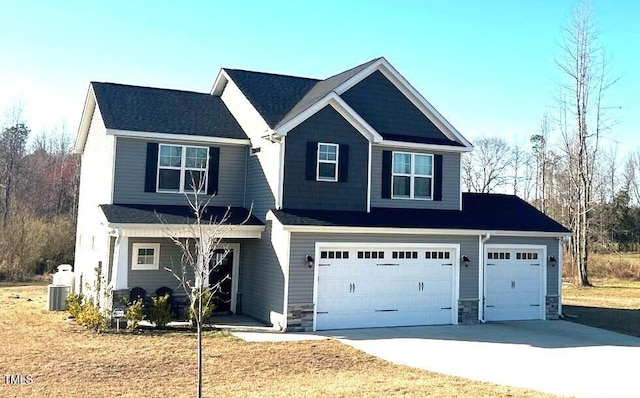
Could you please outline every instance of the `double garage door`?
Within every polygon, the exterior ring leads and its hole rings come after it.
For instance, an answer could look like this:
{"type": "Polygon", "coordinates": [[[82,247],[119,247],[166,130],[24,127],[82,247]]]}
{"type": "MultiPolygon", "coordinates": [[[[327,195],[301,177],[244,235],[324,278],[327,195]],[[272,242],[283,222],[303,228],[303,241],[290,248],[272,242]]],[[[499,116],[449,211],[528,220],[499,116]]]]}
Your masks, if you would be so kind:
{"type": "Polygon", "coordinates": [[[458,256],[455,247],[363,247],[353,248],[331,247],[321,247],[319,251],[316,300],[316,330],[370,327],[451,324],[457,320],[455,296],[456,286],[456,266],[458,256]]]}
{"type": "Polygon", "coordinates": [[[485,288],[484,317],[485,321],[523,320],[538,319],[544,319],[544,289],[542,285],[546,263],[543,257],[543,251],[535,249],[499,248],[487,248],[485,255],[485,288]]]}

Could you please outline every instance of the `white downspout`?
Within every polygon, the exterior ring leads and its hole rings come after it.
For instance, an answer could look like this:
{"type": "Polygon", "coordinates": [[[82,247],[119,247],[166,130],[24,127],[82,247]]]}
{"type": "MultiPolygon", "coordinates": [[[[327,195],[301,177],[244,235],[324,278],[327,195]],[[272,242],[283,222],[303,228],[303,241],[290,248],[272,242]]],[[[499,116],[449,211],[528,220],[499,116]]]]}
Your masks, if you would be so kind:
{"type": "Polygon", "coordinates": [[[484,324],[484,303],[485,297],[484,274],[484,246],[487,241],[491,238],[491,234],[489,233],[484,235],[479,235],[479,251],[478,255],[479,261],[479,289],[478,293],[479,297],[478,316],[480,322],[484,324]]]}

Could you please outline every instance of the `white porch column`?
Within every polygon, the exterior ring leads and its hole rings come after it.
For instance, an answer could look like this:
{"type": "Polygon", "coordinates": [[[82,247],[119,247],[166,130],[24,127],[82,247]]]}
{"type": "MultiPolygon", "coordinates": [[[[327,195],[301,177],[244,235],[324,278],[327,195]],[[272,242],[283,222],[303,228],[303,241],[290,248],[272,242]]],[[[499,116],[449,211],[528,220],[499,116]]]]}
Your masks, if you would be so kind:
{"type": "Polygon", "coordinates": [[[129,266],[128,237],[119,236],[116,240],[113,257],[114,259],[112,267],[112,285],[114,290],[123,290],[128,288],[128,270],[129,266]]]}

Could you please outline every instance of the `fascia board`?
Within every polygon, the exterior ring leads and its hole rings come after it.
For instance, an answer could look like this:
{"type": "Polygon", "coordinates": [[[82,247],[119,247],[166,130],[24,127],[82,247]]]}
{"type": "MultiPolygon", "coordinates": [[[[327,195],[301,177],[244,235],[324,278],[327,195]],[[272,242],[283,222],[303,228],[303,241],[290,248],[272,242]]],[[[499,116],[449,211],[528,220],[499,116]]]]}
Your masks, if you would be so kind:
{"type": "Polygon", "coordinates": [[[177,134],[171,133],[153,132],[137,131],[113,129],[107,129],[107,134],[121,137],[125,137],[169,141],[190,142],[188,141],[196,142],[222,144],[235,145],[250,145],[250,139],[239,139],[219,137],[213,137],[198,135],[177,134]]]}

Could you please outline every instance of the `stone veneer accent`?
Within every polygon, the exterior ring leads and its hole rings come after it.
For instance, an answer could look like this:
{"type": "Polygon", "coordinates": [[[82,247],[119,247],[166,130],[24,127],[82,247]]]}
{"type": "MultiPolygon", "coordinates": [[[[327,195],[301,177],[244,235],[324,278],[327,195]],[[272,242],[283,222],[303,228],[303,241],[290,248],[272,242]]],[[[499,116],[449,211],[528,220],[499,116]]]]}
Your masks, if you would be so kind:
{"type": "Polygon", "coordinates": [[[559,319],[559,302],[560,298],[559,295],[546,295],[546,320],[555,320],[559,319]]]}
{"type": "Polygon", "coordinates": [[[287,315],[287,327],[285,332],[297,332],[312,331],[313,327],[313,316],[314,304],[301,304],[299,305],[289,305],[287,315]]]}
{"type": "Polygon", "coordinates": [[[475,299],[459,299],[458,302],[458,324],[475,324],[479,323],[478,315],[479,313],[479,300],[475,299]]]}

